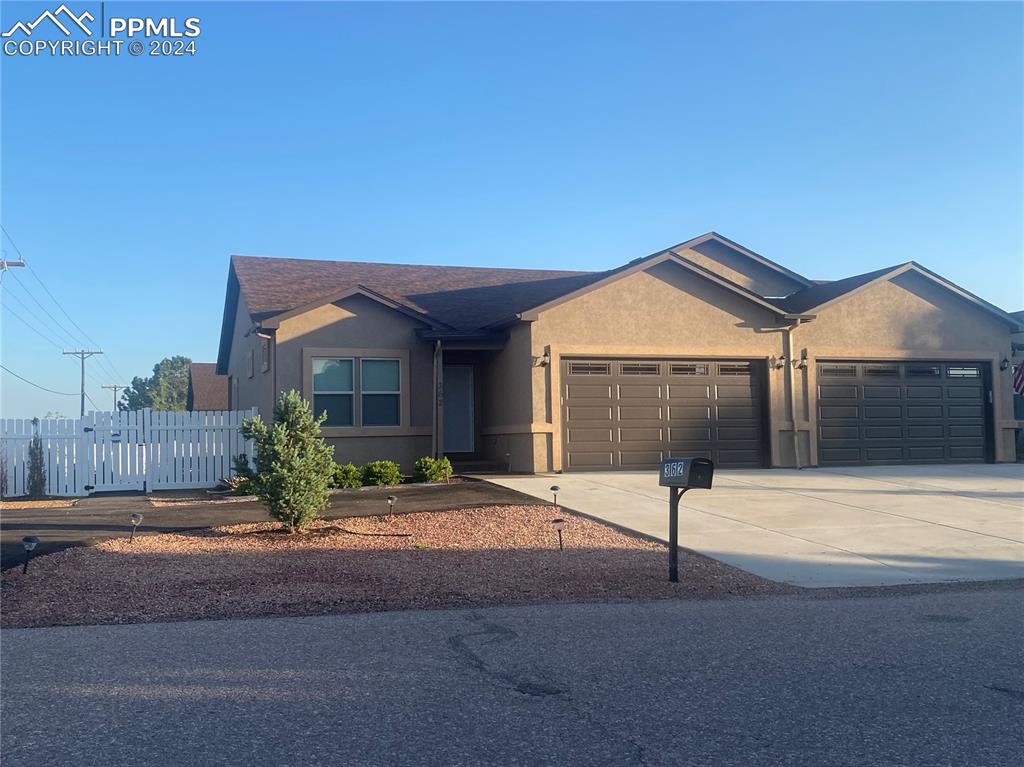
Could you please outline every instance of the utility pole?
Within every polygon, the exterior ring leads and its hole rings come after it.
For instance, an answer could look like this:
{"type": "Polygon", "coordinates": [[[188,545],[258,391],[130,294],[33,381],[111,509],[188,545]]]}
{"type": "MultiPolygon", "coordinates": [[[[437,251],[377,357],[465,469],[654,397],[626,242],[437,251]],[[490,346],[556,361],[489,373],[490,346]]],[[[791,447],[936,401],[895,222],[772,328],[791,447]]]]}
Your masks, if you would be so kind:
{"type": "Polygon", "coordinates": [[[26,264],[23,258],[20,258],[16,261],[12,261],[8,260],[0,253],[0,272],[6,271],[7,269],[17,267],[25,267],[26,264]]]}
{"type": "Polygon", "coordinates": [[[89,357],[104,353],[100,350],[95,351],[79,350],[77,351],[63,351],[64,355],[79,357],[81,362],[81,383],[80,406],[80,417],[84,418],[85,408],[85,360],[89,357]]]}
{"type": "Polygon", "coordinates": [[[104,385],[100,388],[113,390],[113,410],[117,411],[118,407],[117,402],[117,391],[125,389],[129,387],[121,385],[104,385]]]}

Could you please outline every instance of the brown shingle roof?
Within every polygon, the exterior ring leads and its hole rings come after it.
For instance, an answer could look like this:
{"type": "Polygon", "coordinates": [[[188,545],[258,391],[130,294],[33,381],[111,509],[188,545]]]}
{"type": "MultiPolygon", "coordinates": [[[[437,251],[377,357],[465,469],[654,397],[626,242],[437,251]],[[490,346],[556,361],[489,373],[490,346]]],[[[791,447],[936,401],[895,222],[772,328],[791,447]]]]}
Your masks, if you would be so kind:
{"type": "Polygon", "coordinates": [[[511,318],[516,314],[600,279],[601,273],[586,272],[417,265],[234,256],[232,262],[241,293],[253,318],[261,319],[311,303],[339,292],[360,285],[424,315],[433,321],[460,330],[476,329],[511,318]]]}
{"type": "Polygon", "coordinates": [[[216,363],[191,363],[190,368],[188,399],[188,409],[194,411],[229,410],[227,376],[216,374],[216,363]]]}

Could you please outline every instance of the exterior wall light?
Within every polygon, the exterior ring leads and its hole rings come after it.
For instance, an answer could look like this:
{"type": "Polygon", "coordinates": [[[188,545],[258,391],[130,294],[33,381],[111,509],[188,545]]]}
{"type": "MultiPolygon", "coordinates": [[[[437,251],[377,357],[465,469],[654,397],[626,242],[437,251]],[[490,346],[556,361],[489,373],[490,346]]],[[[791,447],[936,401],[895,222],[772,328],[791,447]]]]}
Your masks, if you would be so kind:
{"type": "Polygon", "coordinates": [[[143,516],[137,513],[133,513],[130,518],[132,528],[130,536],[129,543],[132,543],[133,541],[136,530],[143,520],[143,516]]]}
{"type": "Polygon", "coordinates": [[[551,355],[549,351],[545,351],[543,355],[538,359],[538,366],[543,367],[550,365],[551,361],[551,355]]]}
{"type": "Polygon", "coordinates": [[[772,356],[769,360],[769,367],[773,369],[781,369],[785,367],[786,361],[785,357],[780,357],[772,356]]]}
{"type": "Polygon", "coordinates": [[[552,520],[551,519],[551,524],[557,532],[560,551],[564,551],[563,536],[562,532],[564,527],[565,520],[561,518],[557,518],[552,520]]]}
{"type": "Polygon", "coordinates": [[[35,536],[23,536],[21,541],[25,551],[25,557],[23,565],[23,573],[27,573],[31,553],[36,547],[38,543],[38,538],[35,536]]]}
{"type": "Polygon", "coordinates": [[[999,367],[1000,371],[1004,371],[1008,369],[1011,364],[1008,358],[1004,357],[1000,363],[999,367]]]}

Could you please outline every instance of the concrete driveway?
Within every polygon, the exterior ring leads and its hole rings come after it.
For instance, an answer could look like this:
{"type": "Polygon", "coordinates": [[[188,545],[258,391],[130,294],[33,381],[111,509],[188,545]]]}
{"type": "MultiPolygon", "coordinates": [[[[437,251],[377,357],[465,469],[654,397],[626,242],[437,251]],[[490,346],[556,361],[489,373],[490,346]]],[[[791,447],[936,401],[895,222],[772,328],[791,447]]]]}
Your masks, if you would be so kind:
{"type": "MultiPolygon", "coordinates": [[[[867,467],[795,470],[724,470],[716,472],[714,490],[688,492],[682,499],[680,513],[680,545],[770,579],[808,587],[861,586],[1024,577],[1024,465],[994,465],[867,467]]],[[[490,481],[551,501],[550,485],[560,485],[559,505],[667,541],[668,530],[667,490],[658,486],[657,471],[487,477],[490,481]]]]}

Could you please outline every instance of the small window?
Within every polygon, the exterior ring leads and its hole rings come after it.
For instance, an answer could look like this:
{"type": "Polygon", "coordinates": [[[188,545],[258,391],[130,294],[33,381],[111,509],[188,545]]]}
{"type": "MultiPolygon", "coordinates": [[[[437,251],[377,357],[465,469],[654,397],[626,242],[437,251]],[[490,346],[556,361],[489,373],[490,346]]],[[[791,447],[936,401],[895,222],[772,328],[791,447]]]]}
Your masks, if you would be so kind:
{"type": "Polygon", "coordinates": [[[947,377],[952,378],[980,378],[981,375],[980,368],[976,366],[947,366],[947,377]]]}
{"type": "Polygon", "coordinates": [[[251,379],[254,375],[254,354],[252,348],[247,353],[246,358],[247,372],[247,376],[251,379]]]}
{"type": "Polygon", "coordinates": [[[569,375],[611,375],[611,367],[609,363],[591,362],[569,362],[569,375]]]}
{"type": "Polygon", "coordinates": [[[353,360],[342,358],[314,358],[312,362],[313,394],[313,404],[314,414],[318,416],[326,411],[325,426],[352,426],[354,422],[353,417],[353,360]]]}
{"type": "Polygon", "coordinates": [[[906,370],[906,376],[918,378],[927,377],[940,377],[940,368],[936,365],[907,365],[906,370]]]}
{"type": "Polygon", "coordinates": [[[693,376],[707,376],[709,373],[709,365],[706,363],[679,363],[670,365],[670,371],[672,375],[693,376]]]}
{"type": "Polygon", "coordinates": [[[657,363],[622,363],[620,366],[620,375],[644,375],[642,376],[658,375],[660,371],[660,365],[657,363]]]}
{"type": "Polygon", "coordinates": [[[261,341],[260,350],[261,368],[262,372],[268,372],[271,366],[270,357],[271,352],[270,345],[270,338],[262,338],[261,341]]]}
{"type": "Polygon", "coordinates": [[[228,410],[232,410],[236,408],[237,400],[236,379],[232,376],[228,375],[228,410]]]}
{"type": "Polygon", "coordinates": [[[856,377],[856,365],[821,365],[819,368],[819,375],[823,377],[856,377]]]}
{"type": "Polygon", "coordinates": [[[400,361],[396,359],[362,359],[360,377],[362,409],[362,426],[400,426],[400,361]]]}
{"type": "Polygon", "coordinates": [[[720,363],[718,367],[719,369],[719,375],[728,376],[750,376],[751,372],[750,363],[743,362],[737,363],[720,363]]]}
{"type": "Polygon", "coordinates": [[[864,375],[868,377],[899,377],[899,370],[897,365],[867,365],[864,370],[864,375]]]}

